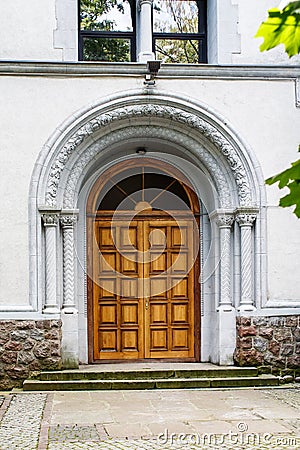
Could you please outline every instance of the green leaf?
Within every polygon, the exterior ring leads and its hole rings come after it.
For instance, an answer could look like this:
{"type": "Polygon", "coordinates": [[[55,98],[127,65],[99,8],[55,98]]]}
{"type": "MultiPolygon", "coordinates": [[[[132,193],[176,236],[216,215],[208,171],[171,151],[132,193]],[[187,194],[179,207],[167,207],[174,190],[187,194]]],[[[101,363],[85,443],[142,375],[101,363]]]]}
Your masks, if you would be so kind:
{"type": "Polygon", "coordinates": [[[269,50],[281,44],[285,46],[286,53],[291,57],[300,52],[300,1],[290,2],[281,12],[279,9],[275,8],[268,11],[268,17],[266,21],[261,24],[255,36],[256,37],[263,37],[264,40],[260,47],[261,51],[269,50]]]}
{"type": "Polygon", "coordinates": [[[280,173],[266,180],[266,182],[269,186],[279,181],[279,189],[286,187],[291,191],[287,195],[281,198],[279,205],[283,207],[287,207],[291,206],[296,205],[294,212],[300,219],[300,159],[292,163],[291,167],[280,173]]]}

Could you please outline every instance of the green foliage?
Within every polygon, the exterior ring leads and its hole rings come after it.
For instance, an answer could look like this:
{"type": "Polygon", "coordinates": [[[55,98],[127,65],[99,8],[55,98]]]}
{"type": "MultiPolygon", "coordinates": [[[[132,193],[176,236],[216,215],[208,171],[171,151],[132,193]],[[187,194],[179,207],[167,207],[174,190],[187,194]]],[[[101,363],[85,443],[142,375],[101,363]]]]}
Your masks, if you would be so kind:
{"type": "MultiPolygon", "coordinates": [[[[269,186],[279,181],[279,188],[281,189],[285,187],[289,188],[290,192],[285,196],[280,199],[280,206],[285,207],[296,206],[294,212],[299,219],[300,217],[300,159],[292,163],[291,167],[276,175],[266,180],[266,182],[269,186]]],[[[300,145],[299,150],[300,152],[300,145]]]]}
{"type": "MultiPolygon", "coordinates": [[[[80,0],[80,8],[81,30],[100,31],[115,31],[116,25],[115,20],[109,20],[103,16],[114,9],[124,14],[124,0],[80,0]]],[[[87,61],[98,61],[121,62],[125,62],[130,61],[130,44],[128,40],[119,38],[86,37],[83,41],[83,59],[87,61]]]]}
{"type": "Polygon", "coordinates": [[[83,54],[84,60],[89,61],[96,61],[119,62],[130,62],[130,45],[128,40],[119,38],[96,38],[88,38],[84,39],[83,54]]]}
{"type": "MultiPolygon", "coordinates": [[[[156,31],[167,33],[194,33],[198,33],[198,8],[194,1],[181,2],[183,1],[164,0],[162,1],[159,0],[154,3],[154,8],[157,12],[156,16],[155,27],[156,31]],[[167,12],[169,16],[167,20],[160,20],[159,15],[163,8],[167,12]]],[[[155,48],[157,59],[161,59],[165,63],[198,63],[198,41],[191,39],[181,39],[179,35],[177,39],[156,39],[155,48]]]]}
{"type": "Polygon", "coordinates": [[[120,3],[116,0],[80,0],[80,7],[81,29],[85,30],[104,31],[112,31],[114,28],[114,21],[103,20],[103,14],[107,13],[116,6],[119,11],[124,12],[124,8],[121,1],[120,3]]]}
{"type": "Polygon", "coordinates": [[[261,24],[260,28],[259,28],[255,37],[263,37],[264,41],[260,47],[261,51],[269,50],[281,44],[284,44],[286,53],[291,57],[299,53],[300,51],[300,1],[295,1],[287,4],[283,11],[276,8],[268,10],[269,15],[267,20],[261,24]]]}

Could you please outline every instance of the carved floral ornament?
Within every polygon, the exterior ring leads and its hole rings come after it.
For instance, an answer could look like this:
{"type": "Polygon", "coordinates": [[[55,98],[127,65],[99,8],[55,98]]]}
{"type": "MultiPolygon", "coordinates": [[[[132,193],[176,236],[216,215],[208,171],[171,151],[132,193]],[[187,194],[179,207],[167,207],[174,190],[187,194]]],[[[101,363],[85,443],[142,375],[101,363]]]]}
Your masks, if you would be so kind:
{"type": "Polygon", "coordinates": [[[240,208],[234,211],[227,211],[217,210],[210,214],[210,219],[215,220],[215,221],[219,228],[231,228],[231,227],[235,220],[241,227],[245,226],[252,227],[252,226],[257,218],[258,213],[260,209],[252,207],[253,208],[240,208]]]}
{"type": "Polygon", "coordinates": [[[251,205],[251,192],[249,179],[247,173],[239,155],[232,145],[217,128],[207,121],[196,115],[172,106],[151,104],[140,104],[121,107],[94,117],[88,121],[82,126],[71,136],[58,153],[55,160],[52,165],[49,173],[46,192],[46,205],[53,206],[56,204],[56,199],[61,175],[69,158],[83,142],[89,136],[115,122],[132,118],[152,117],[164,119],[177,123],[183,124],[197,131],[208,139],[221,153],[225,158],[230,168],[236,182],[240,205],[245,206],[251,205]]]}
{"type": "Polygon", "coordinates": [[[45,227],[57,226],[59,218],[59,215],[55,213],[45,213],[41,215],[43,216],[42,217],[43,221],[45,227]]]}

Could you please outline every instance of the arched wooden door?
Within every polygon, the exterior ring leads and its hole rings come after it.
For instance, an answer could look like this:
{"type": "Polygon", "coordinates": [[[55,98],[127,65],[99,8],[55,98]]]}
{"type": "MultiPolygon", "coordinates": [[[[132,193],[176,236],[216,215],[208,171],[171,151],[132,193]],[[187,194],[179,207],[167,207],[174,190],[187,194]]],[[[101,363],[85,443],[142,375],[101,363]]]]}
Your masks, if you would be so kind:
{"type": "Polygon", "coordinates": [[[199,360],[200,336],[199,289],[199,231],[198,226],[199,204],[187,182],[178,171],[148,158],[138,159],[121,165],[116,166],[102,176],[95,185],[89,198],[87,219],[88,225],[88,254],[89,268],[88,290],[89,302],[89,362],[98,362],[102,360],[137,360],[150,359],[199,360]]]}

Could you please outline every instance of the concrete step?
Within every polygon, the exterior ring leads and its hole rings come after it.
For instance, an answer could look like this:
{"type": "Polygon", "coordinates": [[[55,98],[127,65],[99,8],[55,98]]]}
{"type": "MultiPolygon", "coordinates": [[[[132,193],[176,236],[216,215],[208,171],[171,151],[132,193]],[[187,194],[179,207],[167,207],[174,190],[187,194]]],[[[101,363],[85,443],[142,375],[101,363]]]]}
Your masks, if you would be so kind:
{"type": "Polygon", "coordinates": [[[257,368],[252,367],[248,368],[228,367],[224,368],[200,369],[164,370],[166,369],[129,370],[115,370],[113,369],[104,371],[98,370],[87,371],[82,369],[76,370],[46,371],[41,372],[36,378],[42,381],[55,381],[90,380],[132,380],[165,379],[187,379],[191,378],[195,379],[202,378],[214,378],[255,377],[258,373],[257,368]]]}
{"type": "Polygon", "coordinates": [[[156,389],[172,389],[195,388],[213,388],[248,387],[271,386],[277,386],[279,383],[278,377],[270,375],[259,375],[261,376],[234,377],[206,378],[202,377],[198,378],[167,378],[145,379],[125,379],[121,380],[115,379],[94,379],[66,380],[24,380],[23,387],[23,391],[35,391],[90,390],[133,390],[156,389]]]}

